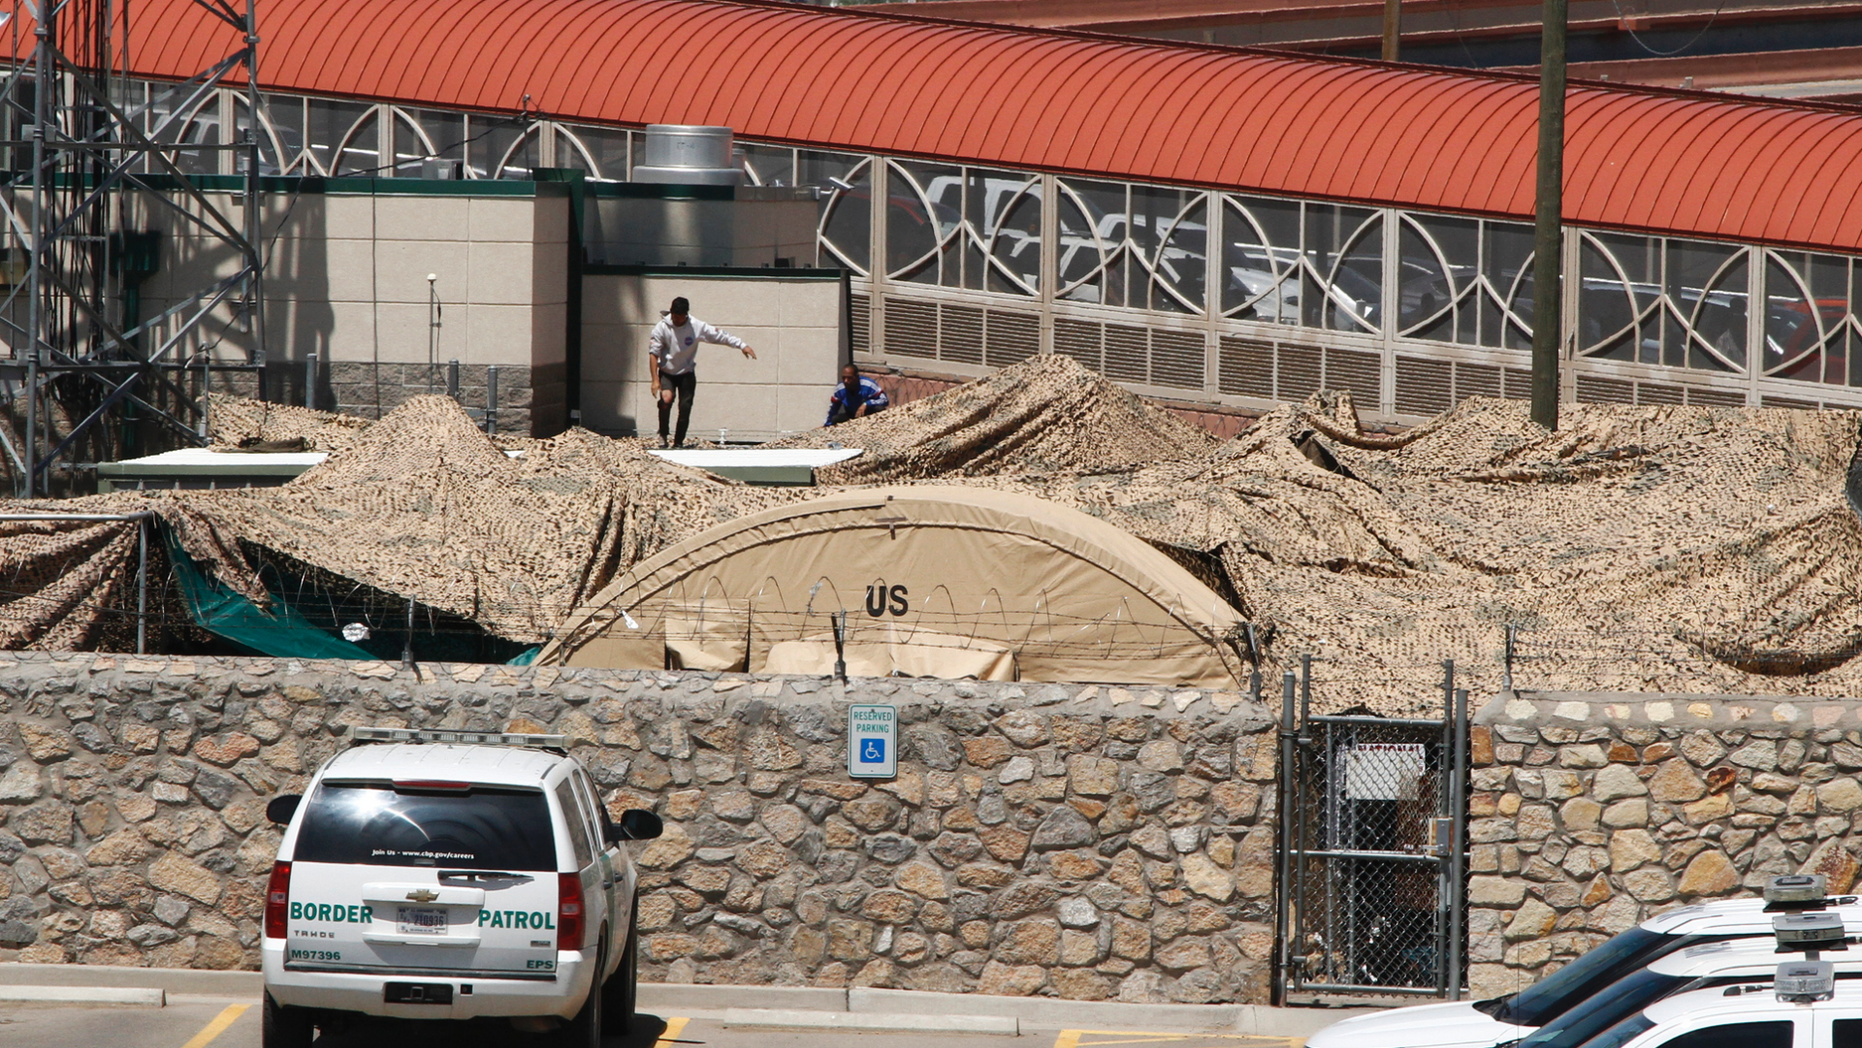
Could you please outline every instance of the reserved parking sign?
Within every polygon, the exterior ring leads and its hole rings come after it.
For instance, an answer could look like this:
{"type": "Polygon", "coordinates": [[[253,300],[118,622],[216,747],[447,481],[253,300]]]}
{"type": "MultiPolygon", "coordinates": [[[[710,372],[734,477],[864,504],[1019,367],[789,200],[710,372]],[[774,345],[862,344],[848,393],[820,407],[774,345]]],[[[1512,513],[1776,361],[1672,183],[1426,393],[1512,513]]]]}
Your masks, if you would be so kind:
{"type": "Polygon", "coordinates": [[[895,706],[863,704],[850,706],[848,710],[848,774],[857,778],[896,778],[897,756],[897,712],[895,706]]]}

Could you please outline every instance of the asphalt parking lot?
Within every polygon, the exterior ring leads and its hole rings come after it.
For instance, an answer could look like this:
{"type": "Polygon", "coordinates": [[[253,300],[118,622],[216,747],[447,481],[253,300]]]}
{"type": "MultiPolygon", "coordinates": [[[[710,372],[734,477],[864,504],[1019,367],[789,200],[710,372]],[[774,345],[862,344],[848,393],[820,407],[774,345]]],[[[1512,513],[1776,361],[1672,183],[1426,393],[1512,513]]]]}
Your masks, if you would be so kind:
{"type": "MultiPolygon", "coordinates": [[[[606,1048],[872,1048],[880,1044],[902,1048],[1168,1048],[1301,1048],[1302,1039],[1214,1033],[1025,1028],[1021,1036],[737,1027],[709,1018],[641,1015],[638,1029],[626,1038],[609,1038],[606,1048]]],[[[171,994],[164,1008],[35,1005],[0,1005],[0,1044],[54,1048],[260,1048],[260,1011],[257,1000],[171,994]]],[[[319,1048],[428,1048],[512,1048],[527,1043],[544,1044],[543,1039],[516,1036],[506,1028],[403,1023],[319,1040],[319,1048]]]]}

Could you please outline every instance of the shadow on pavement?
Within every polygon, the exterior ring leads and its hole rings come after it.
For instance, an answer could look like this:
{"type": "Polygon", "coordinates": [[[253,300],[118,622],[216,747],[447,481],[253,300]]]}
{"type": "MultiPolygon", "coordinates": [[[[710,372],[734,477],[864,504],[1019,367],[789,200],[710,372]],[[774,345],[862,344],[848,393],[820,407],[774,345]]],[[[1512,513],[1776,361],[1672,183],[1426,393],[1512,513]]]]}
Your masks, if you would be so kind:
{"type": "MultiPolygon", "coordinates": [[[[373,1020],[344,1031],[323,1035],[314,1042],[317,1048],[477,1048],[544,1048],[555,1043],[553,1034],[522,1034],[514,1032],[505,1020],[481,1020],[461,1022],[444,1022],[409,1020],[373,1020]]],[[[604,1038],[604,1048],[653,1048],[668,1024],[662,1017],[638,1012],[627,1036],[604,1038]]]]}

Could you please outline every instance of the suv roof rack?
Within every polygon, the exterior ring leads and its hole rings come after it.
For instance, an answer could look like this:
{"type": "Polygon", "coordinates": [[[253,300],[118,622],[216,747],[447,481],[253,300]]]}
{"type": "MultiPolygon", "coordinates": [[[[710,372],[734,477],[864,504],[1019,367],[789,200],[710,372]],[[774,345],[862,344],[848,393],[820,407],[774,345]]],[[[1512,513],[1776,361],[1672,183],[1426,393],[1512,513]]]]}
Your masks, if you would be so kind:
{"type": "Polygon", "coordinates": [[[350,738],[359,743],[371,742],[425,744],[500,745],[541,749],[558,753],[566,753],[568,740],[565,735],[536,733],[471,731],[452,729],[422,729],[352,726],[349,731],[350,738]]]}

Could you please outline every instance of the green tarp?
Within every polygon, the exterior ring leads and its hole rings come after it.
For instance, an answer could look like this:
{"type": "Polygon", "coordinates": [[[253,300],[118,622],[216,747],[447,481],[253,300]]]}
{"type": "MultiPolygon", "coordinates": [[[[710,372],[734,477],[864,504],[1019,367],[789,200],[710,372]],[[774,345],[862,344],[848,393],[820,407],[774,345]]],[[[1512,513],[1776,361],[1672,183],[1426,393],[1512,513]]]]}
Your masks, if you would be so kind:
{"type": "Polygon", "coordinates": [[[204,574],[196,563],[183,551],[165,526],[160,529],[189,614],[197,625],[222,638],[265,656],[364,660],[378,657],[365,649],[316,627],[284,601],[274,599],[270,610],[261,608],[249,599],[226,588],[204,574]]]}

